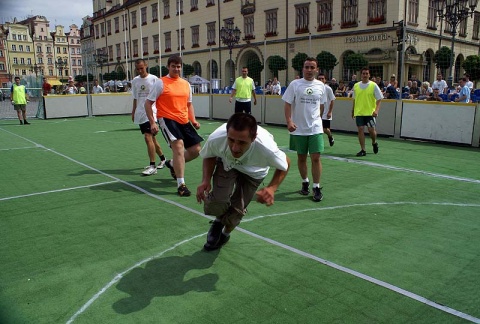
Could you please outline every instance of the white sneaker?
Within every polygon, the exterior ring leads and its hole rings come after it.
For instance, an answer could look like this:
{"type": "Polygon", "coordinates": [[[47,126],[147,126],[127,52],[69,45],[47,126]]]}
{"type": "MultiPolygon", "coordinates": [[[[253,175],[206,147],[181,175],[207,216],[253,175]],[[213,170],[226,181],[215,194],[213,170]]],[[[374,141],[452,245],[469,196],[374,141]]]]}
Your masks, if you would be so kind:
{"type": "Polygon", "coordinates": [[[152,175],[157,173],[157,170],[155,166],[150,166],[146,167],[144,171],[141,173],[146,176],[152,175]]]}
{"type": "Polygon", "coordinates": [[[162,160],[164,161],[159,161],[161,162],[157,165],[157,169],[163,169],[165,166],[166,160],[162,160]]]}

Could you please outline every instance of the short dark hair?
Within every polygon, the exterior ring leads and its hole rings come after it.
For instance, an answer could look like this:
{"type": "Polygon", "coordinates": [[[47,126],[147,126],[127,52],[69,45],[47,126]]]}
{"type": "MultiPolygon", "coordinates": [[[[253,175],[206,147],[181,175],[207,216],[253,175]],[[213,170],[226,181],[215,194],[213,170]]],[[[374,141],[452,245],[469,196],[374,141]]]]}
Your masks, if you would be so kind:
{"type": "Polygon", "coordinates": [[[362,69],[361,67],[360,73],[363,73],[363,71],[367,71],[370,72],[370,71],[369,67],[363,67],[362,69]]]}
{"type": "Polygon", "coordinates": [[[313,62],[315,62],[318,68],[318,60],[314,57],[307,57],[304,62],[304,63],[308,61],[313,62]]]}
{"type": "Polygon", "coordinates": [[[146,66],[146,61],[144,59],[140,58],[135,60],[135,64],[137,64],[144,63],[146,66]]]}
{"type": "Polygon", "coordinates": [[[180,64],[182,64],[182,58],[178,55],[173,55],[169,57],[167,61],[167,66],[170,66],[171,63],[180,64]]]}
{"type": "Polygon", "coordinates": [[[16,79],[20,80],[20,77],[16,76],[15,76],[14,80],[18,80],[16,79]]]}
{"type": "Polygon", "coordinates": [[[257,131],[257,122],[254,116],[250,114],[240,112],[232,115],[227,122],[226,128],[228,133],[228,129],[232,128],[237,131],[243,131],[247,129],[249,130],[249,136],[252,140],[256,137],[257,131]]]}

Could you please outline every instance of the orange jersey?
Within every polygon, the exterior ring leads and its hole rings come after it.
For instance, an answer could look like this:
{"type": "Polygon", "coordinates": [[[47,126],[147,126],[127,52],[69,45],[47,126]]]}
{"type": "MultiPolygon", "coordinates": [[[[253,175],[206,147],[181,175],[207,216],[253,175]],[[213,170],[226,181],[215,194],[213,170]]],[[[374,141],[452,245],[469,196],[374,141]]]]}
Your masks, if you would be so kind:
{"type": "Polygon", "coordinates": [[[166,76],[161,78],[163,82],[163,93],[156,99],[157,118],[162,118],[164,117],[175,121],[181,124],[187,124],[189,121],[187,104],[190,97],[190,84],[182,78],[171,78],[166,76]]]}

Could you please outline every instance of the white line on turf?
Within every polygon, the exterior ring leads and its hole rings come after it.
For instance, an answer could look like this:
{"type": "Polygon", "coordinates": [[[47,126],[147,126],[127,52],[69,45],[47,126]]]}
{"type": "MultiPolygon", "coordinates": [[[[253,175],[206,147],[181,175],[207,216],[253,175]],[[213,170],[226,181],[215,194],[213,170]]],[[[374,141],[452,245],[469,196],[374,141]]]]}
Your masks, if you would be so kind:
{"type": "Polygon", "coordinates": [[[160,257],[164,254],[170,251],[175,249],[181,245],[191,241],[202,236],[204,236],[208,233],[204,233],[197,235],[190,238],[182,241],[159,253],[138,262],[134,265],[120,273],[115,276],[108,284],[103,287],[91,298],[65,323],[70,324],[91,305],[96,300],[108,289],[122,279],[125,274],[138,267],[139,267],[152,260],[160,257]]]}
{"type": "Polygon", "coordinates": [[[26,147],[22,147],[10,148],[0,149],[0,151],[4,151],[17,150],[29,149],[38,148],[37,146],[30,146],[26,147]]]}
{"type": "MultiPolygon", "coordinates": [[[[320,258],[271,239],[261,236],[239,227],[235,228],[241,232],[274,245],[311,259],[326,265],[383,287],[423,303],[427,305],[456,316],[476,323],[480,323],[480,319],[429,300],[423,297],[382,281],[376,279],[371,277],[320,258]]],[[[81,165],[131,187],[132,187],[147,195],[198,215],[211,219],[211,217],[183,205],[151,193],[142,188],[108,174],[56,151],[45,147],[28,139],[16,134],[0,128],[3,131],[10,133],[47,150],[53,153],[63,157],[68,160],[81,165]]],[[[82,313],[102,294],[112,285],[119,280],[115,281],[116,276],[110,283],[99,291],[94,299],[86,303],[67,323],[73,322],[74,318],[82,313]]],[[[173,249],[185,241],[181,241],[169,249],[173,249]]],[[[192,238],[200,237],[205,234],[201,234],[192,238]]],[[[135,265],[130,268],[131,270],[137,266],[135,265]]],[[[127,269],[123,274],[129,271],[127,269]]]]}
{"type": "Polygon", "coordinates": [[[13,199],[29,197],[39,195],[67,191],[79,189],[105,185],[105,184],[109,184],[119,182],[115,180],[115,181],[104,182],[93,184],[81,186],[66,188],[42,192],[38,192],[29,194],[14,196],[2,198],[0,198],[0,201],[12,200],[13,199]]]}

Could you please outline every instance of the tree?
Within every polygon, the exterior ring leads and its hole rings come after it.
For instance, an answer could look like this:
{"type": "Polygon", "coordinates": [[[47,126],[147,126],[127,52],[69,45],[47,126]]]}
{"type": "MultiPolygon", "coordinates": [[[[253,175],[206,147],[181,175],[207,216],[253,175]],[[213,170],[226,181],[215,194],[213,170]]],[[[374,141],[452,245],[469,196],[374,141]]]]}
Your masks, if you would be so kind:
{"type": "Polygon", "coordinates": [[[357,53],[356,53],[348,55],[345,59],[345,67],[353,72],[356,72],[363,68],[368,66],[368,61],[364,56],[363,54],[357,53]]]}
{"type": "Polygon", "coordinates": [[[158,65],[156,66],[155,66],[149,69],[149,73],[158,77],[160,76],[160,66],[158,65]]]}
{"type": "Polygon", "coordinates": [[[118,72],[117,71],[117,76],[118,80],[125,80],[126,76],[126,73],[122,70],[118,72]]]}
{"type": "Polygon", "coordinates": [[[322,52],[318,54],[316,58],[318,62],[318,66],[321,71],[325,71],[328,73],[330,73],[338,63],[336,57],[331,53],[326,51],[322,51],[322,52]]]}
{"type": "Polygon", "coordinates": [[[247,67],[249,72],[249,76],[254,80],[256,85],[261,79],[260,74],[264,67],[261,61],[255,55],[255,57],[248,60],[247,63],[246,67],[247,67]]]}
{"type": "Polygon", "coordinates": [[[273,72],[274,77],[277,77],[278,79],[278,71],[285,70],[287,69],[287,64],[286,60],[282,57],[278,55],[274,55],[269,58],[269,62],[268,65],[269,69],[273,72]]]}
{"type": "Polygon", "coordinates": [[[475,81],[480,80],[480,55],[469,55],[471,56],[467,56],[465,60],[462,64],[462,66],[467,74],[469,74],[470,78],[470,80],[474,80],[475,81]]]}
{"type": "Polygon", "coordinates": [[[450,48],[446,46],[442,47],[434,53],[434,62],[436,63],[436,67],[441,70],[444,71],[449,68],[451,67],[451,56],[452,52],[450,48]]]}
{"type": "Polygon", "coordinates": [[[166,66],[163,66],[162,65],[161,70],[162,77],[168,75],[169,73],[169,71],[167,67],[166,66]]]}
{"type": "Polygon", "coordinates": [[[186,77],[191,76],[194,72],[194,67],[192,65],[184,63],[183,66],[183,75],[186,77]]]}
{"type": "Polygon", "coordinates": [[[308,56],[306,53],[300,53],[302,52],[298,53],[292,59],[292,68],[296,71],[297,71],[300,76],[302,76],[302,71],[305,60],[309,57],[308,56]]]}

